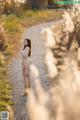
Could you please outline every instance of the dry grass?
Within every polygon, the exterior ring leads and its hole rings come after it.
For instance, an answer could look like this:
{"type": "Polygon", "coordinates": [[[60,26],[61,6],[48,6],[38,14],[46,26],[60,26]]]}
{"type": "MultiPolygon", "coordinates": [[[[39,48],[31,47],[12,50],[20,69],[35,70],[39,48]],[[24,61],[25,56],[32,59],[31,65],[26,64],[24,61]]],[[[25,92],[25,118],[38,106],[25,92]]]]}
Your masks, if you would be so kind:
{"type": "Polygon", "coordinates": [[[80,30],[80,16],[79,18],[80,10],[80,5],[78,10],[78,7],[72,11],[69,11],[65,12],[62,23],[64,25],[58,24],[53,27],[49,28],[53,34],[50,34],[50,31],[44,30],[44,34],[46,39],[45,45],[47,42],[47,49],[51,50],[50,51],[50,52],[47,51],[49,58],[47,57],[46,58],[46,64],[48,71],[49,79],[50,77],[52,81],[54,85],[54,86],[50,91],[52,94],[53,103],[55,107],[54,112],[55,110],[55,115],[53,115],[53,119],[51,120],[79,120],[80,118],[80,102],[79,104],[80,98],[80,64],[77,63],[80,62],[80,55],[79,32],[78,30],[80,30]],[[57,70],[58,70],[58,75],[57,73],[56,77],[52,76],[53,71],[56,71],[53,66],[54,64],[57,70]],[[55,42],[55,47],[53,44],[53,48],[51,45],[50,47],[51,42],[52,41],[50,41],[53,36],[52,43],[55,42]],[[73,45],[73,44],[76,40],[77,44],[76,51],[75,48],[73,45]],[[47,64],[50,62],[52,64],[47,64]],[[53,56],[50,54],[53,53],[53,56]],[[46,41],[50,38],[50,40],[46,41]],[[78,60],[78,56],[79,54],[79,58],[78,60]],[[49,59],[50,58],[51,61],[49,61],[49,59]],[[55,60],[56,62],[54,62],[54,58],[55,60]],[[52,68],[52,72],[51,70],[50,68],[52,68]],[[70,47],[67,46],[70,45],[70,47]],[[75,18],[76,16],[76,20],[75,18]],[[46,35],[45,33],[46,31],[46,35]],[[55,63],[57,62],[57,64],[55,63]]]}

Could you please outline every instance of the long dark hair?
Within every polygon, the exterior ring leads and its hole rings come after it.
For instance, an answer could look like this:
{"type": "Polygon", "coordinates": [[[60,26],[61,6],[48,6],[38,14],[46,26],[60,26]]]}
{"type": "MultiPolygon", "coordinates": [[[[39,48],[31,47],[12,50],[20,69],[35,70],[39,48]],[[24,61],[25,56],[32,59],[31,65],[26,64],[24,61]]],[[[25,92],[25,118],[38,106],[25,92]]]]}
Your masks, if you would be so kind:
{"type": "Polygon", "coordinates": [[[28,43],[25,45],[24,46],[23,50],[27,47],[29,47],[29,54],[28,55],[30,58],[31,54],[31,40],[29,39],[25,39],[28,43]]]}

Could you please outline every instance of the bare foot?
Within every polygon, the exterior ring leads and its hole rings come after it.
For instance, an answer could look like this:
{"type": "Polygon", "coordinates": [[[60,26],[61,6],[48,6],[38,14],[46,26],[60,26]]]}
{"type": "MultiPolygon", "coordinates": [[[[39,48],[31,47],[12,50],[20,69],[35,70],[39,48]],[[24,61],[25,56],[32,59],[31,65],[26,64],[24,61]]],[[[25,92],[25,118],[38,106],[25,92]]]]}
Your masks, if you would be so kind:
{"type": "Polygon", "coordinates": [[[28,96],[30,88],[27,88],[24,92],[23,96],[28,96]]]}

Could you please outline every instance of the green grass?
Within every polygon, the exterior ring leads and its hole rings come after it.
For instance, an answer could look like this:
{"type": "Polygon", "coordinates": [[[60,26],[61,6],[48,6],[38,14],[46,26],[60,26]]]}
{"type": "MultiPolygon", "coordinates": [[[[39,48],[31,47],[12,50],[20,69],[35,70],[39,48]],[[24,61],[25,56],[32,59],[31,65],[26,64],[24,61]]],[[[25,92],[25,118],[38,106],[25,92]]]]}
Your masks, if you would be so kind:
{"type": "Polygon", "coordinates": [[[53,21],[57,19],[61,19],[60,18],[62,14],[63,13],[55,10],[54,11],[52,10],[53,11],[49,10],[44,10],[38,11],[34,10],[36,11],[28,10],[24,12],[23,13],[20,17],[21,19],[22,17],[21,22],[24,27],[29,27],[34,25],[39,24],[43,22],[53,21]]]}
{"type": "Polygon", "coordinates": [[[12,99],[11,92],[11,86],[8,80],[7,79],[7,71],[6,64],[0,63],[0,111],[5,110],[6,105],[11,105],[12,104],[11,97],[12,99]]]}
{"type": "Polygon", "coordinates": [[[6,20],[5,23],[5,27],[7,31],[8,29],[8,32],[13,32],[11,33],[16,32],[20,32],[20,26],[21,28],[20,23],[20,22],[18,18],[18,17],[13,14],[11,15],[9,15],[6,20]]]}

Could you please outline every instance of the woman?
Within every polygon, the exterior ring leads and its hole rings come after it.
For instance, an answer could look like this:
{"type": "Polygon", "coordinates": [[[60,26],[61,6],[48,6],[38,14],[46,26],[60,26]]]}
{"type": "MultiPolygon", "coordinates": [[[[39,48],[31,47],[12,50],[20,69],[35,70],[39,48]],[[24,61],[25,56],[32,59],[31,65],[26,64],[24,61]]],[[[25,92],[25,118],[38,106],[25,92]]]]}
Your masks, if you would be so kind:
{"type": "Polygon", "coordinates": [[[30,64],[29,60],[31,55],[31,43],[30,39],[25,39],[24,42],[24,46],[21,52],[22,56],[22,63],[23,71],[24,83],[25,89],[24,96],[28,94],[28,90],[30,87],[30,64]]]}

